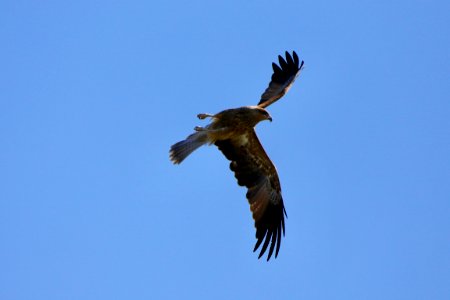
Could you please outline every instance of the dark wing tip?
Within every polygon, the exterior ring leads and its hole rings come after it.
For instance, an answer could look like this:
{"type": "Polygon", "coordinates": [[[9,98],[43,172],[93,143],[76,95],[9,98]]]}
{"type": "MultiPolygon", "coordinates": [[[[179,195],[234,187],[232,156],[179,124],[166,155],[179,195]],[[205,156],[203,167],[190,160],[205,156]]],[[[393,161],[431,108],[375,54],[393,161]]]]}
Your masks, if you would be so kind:
{"type": "Polygon", "coordinates": [[[299,63],[299,58],[296,52],[294,51],[293,50],[293,56],[294,62],[298,67],[299,63]]]}
{"type": "Polygon", "coordinates": [[[295,63],[292,58],[289,52],[287,50],[285,53],[287,63],[289,64],[287,65],[295,65],[295,63]]]}
{"type": "Polygon", "coordinates": [[[278,61],[279,61],[278,65],[273,61],[272,65],[274,73],[272,75],[272,82],[281,83],[285,83],[294,75],[300,70],[299,64],[299,60],[298,56],[294,50],[293,53],[293,57],[287,50],[285,53],[286,59],[279,55],[278,56],[278,61]]]}
{"type": "Polygon", "coordinates": [[[230,162],[230,168],[234,173],[239,185],[248,187],[246,196],[249,201],[255,222],[257,240],[253,251],[255,252],[262,245],[258,258],[261,258],[269,248],[267,259],[268,261],[274,253],[276,258],[280,248],[282,235],[284,235],[285,227],[285,210],[281,193],[278,176],[276,170],[268,157],[267,157],[253,130],[247,137],[249,142],[253,146],[242,147],[232,139],[215,141],[215,144],[230,162]],[[255,159],[253,159],[258,152],[265,157],[265,165],[257,165],[255,159]],[[268,189],[272,189],[272,193],[266,194],[268,189]],[[255,204],[252,209],[252,204],[255,204]]]}
{"type": "Polygon", "coordinates": [[[278,56],[279,64],[282,70],[284,70],[288,68],[288,64],[285,60],[281,55],[278,56]]]}
{"type": "Polygon", "coordinates": [[[300,62],[298,55],[294,50],[291,55],[288,51],[285,51],[285,58],[278,54],[278,66],[274,61],[272,64],[273,72],[271,77],[271,81],[268,87],[261,96],[261,100],[259,102],[257,106],[266,107],[280,98],[286,93],[292,84],[295,80],[303,66],[303,61],[300,62]]]}
{"type": "Polygon", "coordinates": [[[268,262],[274,253],[275,253],[274,257],[277,258],[281,244],[281,240],[285,233],[285,224],[284,218],[285,214],[285,210],[282,200],[278,205],[270,204],[261,219],[255,222],[256,230],[256,235],[257,241],[253,250],[254,252],[262,245],[258,258],[259,259],[265,254],[268,248],[269,248],[267,259],[268,262]]]}
{"type": "Polygon", "coordinates": [[[273,75],[274,74],[282,72],[282,70],[277,64],[273,62],[272,65],[273,71],[274,71],[273,75]]]}

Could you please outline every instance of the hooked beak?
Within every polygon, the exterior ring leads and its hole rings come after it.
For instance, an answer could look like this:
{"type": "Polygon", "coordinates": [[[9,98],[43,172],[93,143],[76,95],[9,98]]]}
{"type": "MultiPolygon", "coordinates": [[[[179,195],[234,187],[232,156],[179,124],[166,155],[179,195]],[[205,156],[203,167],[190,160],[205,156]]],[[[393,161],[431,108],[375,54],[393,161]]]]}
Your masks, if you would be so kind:
{"type": "Polygon", "coordinates": [[[272,117],[270,116],[266,119],[269,120],[271,123],[272,121],[272,117]]]}

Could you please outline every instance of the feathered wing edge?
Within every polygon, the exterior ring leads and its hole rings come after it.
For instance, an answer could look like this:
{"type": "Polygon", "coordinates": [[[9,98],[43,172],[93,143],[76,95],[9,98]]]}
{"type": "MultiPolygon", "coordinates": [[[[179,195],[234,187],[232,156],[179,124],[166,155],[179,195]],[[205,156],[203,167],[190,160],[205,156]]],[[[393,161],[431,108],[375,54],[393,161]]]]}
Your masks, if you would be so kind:
{"type": "Polygon", "coordinates": [[[244,138],[238,138],[216,141],[215,144],[223,153],[227,159],[231,161],[230,168],[235,174],[239,185],[248,187],[246,196],[249,202],[255,223],[257,241],[254,248],[254,252],[262,245],[258,258],[262,257],[270,244],[267,261],[270,259],[275,249],[275,257],[277,257],[280,248],[282,236],[285,234],[285,222],[284,217],[286,214],[281,193],[281,189],[278,176],[275,168],[265,152],[258,139],[254,130],[246,134],[244,138]]]}
{"type": "Polygon", "coordinates": [[[280,54],[278,57],[279,63],[279,67],[276,63],[272,63],[273,73],[269,85],[261,96],[258,106],[265,108],[279,99],[284,96],[286,92],[290,89],[295,80],[299,75],[302,68],[304,64],[304,60],[300,62],[298,56],[294,50],[292,57],[289,52],[285,51],[286,61],[280,54]]]}

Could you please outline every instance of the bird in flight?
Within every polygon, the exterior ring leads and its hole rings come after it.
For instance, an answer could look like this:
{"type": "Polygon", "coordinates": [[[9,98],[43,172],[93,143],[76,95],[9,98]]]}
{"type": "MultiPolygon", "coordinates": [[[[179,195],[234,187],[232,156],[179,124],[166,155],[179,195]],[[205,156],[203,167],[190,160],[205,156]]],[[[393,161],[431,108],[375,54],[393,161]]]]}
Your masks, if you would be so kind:
{"type": "Polygon", "coordinates": [[[258,258],[262,257],[270,244],[267,260],[268,262],[274,251],[277,258],[281,242],[281,234],[285,235],[285,222],[284,217],[286,213],[282,197],[280,182],[276,169],[259,141],[255,132],[254,127],[261,121],[267,120],[272,121],[271,117],[265,108],[279,99],[288,91],[302,70],[304,62],[300,61],[295,51],[291,54],[286,51],[285,58],[278,56],[279,64],[272,63],[273,73],[269,85],[263,93],[258,105],[227,109],[216,114],[198,113],[198,119],[211,118],[211,123],[204,127],[196,126],[193,133],[184,140],[172,145],[170,149],[170,160],[175,164],[179,164],[196,149],[203,145],[215,144],[230,162],[230,168],[234,173],[239,185],[244,186],[248,189],[246,194],[255,224],[257,241],[254,248],[254,252],[262,245],[258,258]]]}

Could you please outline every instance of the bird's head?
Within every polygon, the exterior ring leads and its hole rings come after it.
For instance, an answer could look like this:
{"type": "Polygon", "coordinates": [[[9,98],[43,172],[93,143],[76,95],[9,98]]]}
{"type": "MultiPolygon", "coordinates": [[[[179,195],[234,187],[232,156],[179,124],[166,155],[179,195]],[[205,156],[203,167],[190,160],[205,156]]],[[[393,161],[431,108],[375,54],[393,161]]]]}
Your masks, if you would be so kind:
{"type": "Polygon", "coordinates": [[[266,120],[268,120],[272,122],[272,118],[268,112],[268,111],[263,108],[262,108],[258,106],[254,106],[255,107],[252,107],[253,112],[254,110],[255,116],[258,120],[258,122],[266,120]]]}

